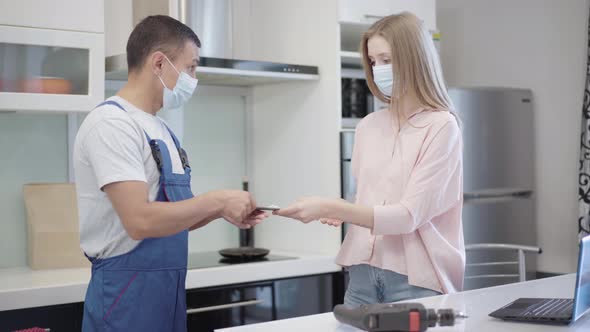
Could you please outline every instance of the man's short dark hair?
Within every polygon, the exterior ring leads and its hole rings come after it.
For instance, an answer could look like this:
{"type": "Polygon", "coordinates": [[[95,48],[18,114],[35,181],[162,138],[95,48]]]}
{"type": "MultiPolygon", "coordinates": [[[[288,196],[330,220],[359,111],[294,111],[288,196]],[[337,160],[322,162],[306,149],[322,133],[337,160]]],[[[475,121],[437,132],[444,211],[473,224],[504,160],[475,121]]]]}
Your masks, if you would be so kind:
{"type": "Polygon", "coordinates": [[[186,42],[190,41],[194,42],[197,47],[201,48],[201,43],[198,37],[192,29],[179,21],[171,17],[162,15],[147,16],[135,26],[130,36],[126,47],[128,68],[129,71],[137,70],[142,66],[149,54],[159,50],[172,59],[182,50],[186,42]]]}

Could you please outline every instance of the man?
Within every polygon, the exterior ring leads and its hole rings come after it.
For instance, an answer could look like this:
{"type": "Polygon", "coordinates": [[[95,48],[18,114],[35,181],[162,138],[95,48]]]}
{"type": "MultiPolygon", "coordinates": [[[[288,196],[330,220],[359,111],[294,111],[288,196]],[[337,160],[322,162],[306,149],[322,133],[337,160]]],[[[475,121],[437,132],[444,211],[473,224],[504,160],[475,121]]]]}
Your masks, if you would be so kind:
{"type": "Polygon", "coordinates": [[[85,301],[83,331],[186,331],[185,281],[187,265],[188,231],[204,226],[214,219],[223,218],[241,228],[250,228],[268,216],[256,210],[256,202],[247,192],[226,190],[210,192],[194,197],[190,187],[190,168],[187,156],[175,136],[161,119],[155,116],[160,109],[175,109],[181,107],[192,95],[197,85],[195,73],[199,60],[200,41],[191,28],[168,16],[149,16],[139,23],[130,35],[127,46],[128,82],[117,94],[100,105],[87,116],[78,133],[75,144],[74,157],[79,210],[81,247],[92,262],[92,275],[85,301]]]}

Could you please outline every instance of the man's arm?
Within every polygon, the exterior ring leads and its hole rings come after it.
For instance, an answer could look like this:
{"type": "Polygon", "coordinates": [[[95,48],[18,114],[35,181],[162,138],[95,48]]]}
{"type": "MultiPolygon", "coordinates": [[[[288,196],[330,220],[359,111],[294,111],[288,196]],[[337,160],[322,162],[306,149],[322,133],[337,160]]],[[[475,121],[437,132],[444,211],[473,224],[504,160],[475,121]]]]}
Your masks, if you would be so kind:
{"type": "Polygon", "coordinates": [[[249,193],[240,191],[217,191],[206,193],[190,199],[177,202],[148,202],[148,187],[145,182],[137,181],[125,181],[112,183],[105,186],[103,188],[130,237],[136,240],[141,240],[147,238],[165,237],[193,227],[197,228],[217,218],[223,218],[238,226],[246,227],[244,223],[255,208],[255,203],[249,193]]]}

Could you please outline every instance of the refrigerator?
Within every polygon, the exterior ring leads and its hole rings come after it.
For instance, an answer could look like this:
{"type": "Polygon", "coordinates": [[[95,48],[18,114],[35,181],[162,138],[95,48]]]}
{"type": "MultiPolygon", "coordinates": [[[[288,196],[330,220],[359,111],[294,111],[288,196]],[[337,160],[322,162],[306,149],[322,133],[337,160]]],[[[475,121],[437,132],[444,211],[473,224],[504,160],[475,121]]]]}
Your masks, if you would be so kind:
{"type": "MultiPolygon", "coordinates": [[[[341,197],[351,203],[355,203],[356,193],[356,185],[355,180],[352,174],[351,163],[355,131],[352,129],[342,130],[340,134],[341,152],[340,154],[341,158],[341,197]]],[[[345,222],[342,226],[342,239],[343,241],[349,225],[345,222]]]]}
{"type": "MultiPolygon", "coordinates": [[[[496,87],[482,88],[450,88],[449,93],[460,119],[464,145],[463,157],[464,165],[464,193],[463,224],[465,244],[490,243],[501,243],[536,246],[535,207],[534,184],[535,179],[534,168],[535,153],[533,96],[531,90],[496,87]]],[[[342,198],[354,202],[356,187],[350,169],[350,159],[354,142],[354,131],[342,131],[341,136],[341,150],[342,198]]],[[[490,251],[486,252],[469,252],[467,256],[468,263],[516,261],[515,253],[490,251]]],[[[496,265],[498,266],[467,267],[466,275],[499,274],[513,274],[517,272],[517,267],[513,265],[496,265]]],[[[473,289],[518,281],[510,278],[493,278],[469,279],[465,281],[465,289],[473,289]]],[[[535,278],[536,270],[536,258],[529,254],[526,258],[527,268],[527,279],[535,278]]],[[[342,228],[345,237],[346,228],[342,228]]]]}
{"type": "MultiPolygon", "coordinates": [[[[450,88],[449,94],[460,118],[464,144],[463,160],[464,164],[464,192],[463,223],[465,244],[488,243],[501,243],[536,246],[535,200],[534,191],[535,174],[534,169],[535,149],[534,126],[534,106],[532,92],[527,89],[519,89],[496,87],[480,88],[450,88]]],[[[516,261],[515,253],[491,251],[487,252],[467,252],[467,263],[516,261]]],[[[467,267],[466,275],[499,274],[513,274],[517,270],[516,266],[499,265],[483,267],[467,267]]],[[[466,290],[517,281],[509,278],[468,279],[464,280],[466,290]]],[[[526,258],[527,268],[527,279],[535,278],[536,270],[536,257],[529,254],[526,258]]]]}

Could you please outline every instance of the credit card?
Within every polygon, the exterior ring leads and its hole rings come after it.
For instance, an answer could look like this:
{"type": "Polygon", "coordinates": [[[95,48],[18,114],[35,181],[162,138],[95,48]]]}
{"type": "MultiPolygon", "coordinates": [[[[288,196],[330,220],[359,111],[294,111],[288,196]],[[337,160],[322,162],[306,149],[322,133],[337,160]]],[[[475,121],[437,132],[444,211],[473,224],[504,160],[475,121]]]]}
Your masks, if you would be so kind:
{"type": "Polygon", "coordinates": [[[280,207],[279,207],[275,205],[271,205],[267,206],[260,206],[256,207],[257,210],[266,211],[273,211],[280,210],[280,207]]]}

